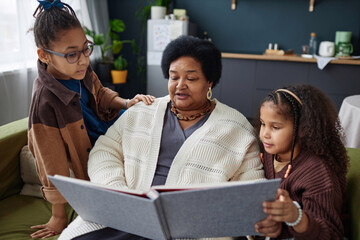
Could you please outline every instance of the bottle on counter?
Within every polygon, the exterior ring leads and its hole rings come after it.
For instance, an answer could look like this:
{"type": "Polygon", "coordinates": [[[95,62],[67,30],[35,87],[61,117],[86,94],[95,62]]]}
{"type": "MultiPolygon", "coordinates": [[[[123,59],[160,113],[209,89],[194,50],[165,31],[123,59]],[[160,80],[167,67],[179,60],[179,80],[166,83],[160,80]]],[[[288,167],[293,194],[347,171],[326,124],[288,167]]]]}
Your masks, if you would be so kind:
{"type": "Polygon", "coordinates": [[[203,34],[203,39],[206,40],[210,41],[211,43],[212,40],[209,36],[207,32],[205,31],[203,34]]]}
{"type": "Polygon", "coordinates": [[[308,49],[308,54],[313,55],[311,56],[315,56],[317,52],[317,44],[316,33],[312,32],[310,35],[310,37],[308,49]]]}

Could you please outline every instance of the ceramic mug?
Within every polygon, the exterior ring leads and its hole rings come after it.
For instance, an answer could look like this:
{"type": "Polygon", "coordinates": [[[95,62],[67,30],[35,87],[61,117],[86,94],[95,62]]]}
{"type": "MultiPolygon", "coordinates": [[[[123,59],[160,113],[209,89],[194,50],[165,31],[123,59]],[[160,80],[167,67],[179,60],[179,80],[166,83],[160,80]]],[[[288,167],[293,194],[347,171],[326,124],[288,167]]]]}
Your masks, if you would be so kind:
{"type": "Polygon", "coordinates": [[[337,52],[336,56],[350,56],[353,51],[353,45],[351,43],[345,42],[339,42],[336,47],[337,49],[336,53],[337,52]]]}
{"type": "Polygon", "coordinates": [[[338,43],[343,42],[343,43],[347,43],[351,42],[351,40],[352,32],[348,31],[336,31],[335,38],[335,45],[338,45],[338,43]]]}
{"type": "Polygon", "coordinates": [[[327,41],[323,41],[320,43],[319,50],[319,55],[323,57],[330,57],[334,56],[335,50],[335,46],[334,42],[327,41]]]}

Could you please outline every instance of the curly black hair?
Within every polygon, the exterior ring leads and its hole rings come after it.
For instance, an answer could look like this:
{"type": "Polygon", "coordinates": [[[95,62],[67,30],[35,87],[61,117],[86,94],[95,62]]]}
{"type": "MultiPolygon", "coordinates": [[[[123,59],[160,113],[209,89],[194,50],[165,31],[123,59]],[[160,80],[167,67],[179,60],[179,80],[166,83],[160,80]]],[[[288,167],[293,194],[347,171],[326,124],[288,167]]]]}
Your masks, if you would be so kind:
{"type": "Polygon", "coordinates": [[[161,66],[164,78],[169,79],[169,69],[172,62],[184,56],[192,57],[201,64],[202,70],[208,82],[213,82],[212,88],[219,82],[221,75],[222,68],[221,55],[220,51],[212,42],[188,35],[184,35],[179,37],[168,44],[164,50],[161,62],[161,66]]]}
{"type": "MultiPolygon", "coordinates": [[[[45,10],[41,4],[37,7],[33,15],[36,19],[33,27],[35,42],[37,47],[50,48],[52,42],[57,40],[61,36],[59,35],[62,31],[74,28],[79,27],[81,28],[81,24],[78,19],[73,9],[66,3],[62,3],[64,7],[61,9],[55,6],[45,10]]],[[[49,2],[53,2],[52,0],[48,0],[49,2]]]]}
{"type": "MultiPolygon", "coordinates": [[[[264,99],[261,105],[266,102],[271,102],[278,106],[279,112],[288,118],[293,119],[294,123],[294,132],[292,153],[297,138],[302,150],[306,150],[322,158],[331,169],[337,173],[346,173],[349,165],[349,161],[343,141],[343,131],[339,120],[337,111],[331,100],[320,90],[313,86],[309,85],[293,85],[281,88],[291,91],[298,97],[301,103],[290,94],[284,91],[274,91],[269,93],[264,99]]],[[[260,128],[259,124],[255,124],[258,132],[260,128]]]]}

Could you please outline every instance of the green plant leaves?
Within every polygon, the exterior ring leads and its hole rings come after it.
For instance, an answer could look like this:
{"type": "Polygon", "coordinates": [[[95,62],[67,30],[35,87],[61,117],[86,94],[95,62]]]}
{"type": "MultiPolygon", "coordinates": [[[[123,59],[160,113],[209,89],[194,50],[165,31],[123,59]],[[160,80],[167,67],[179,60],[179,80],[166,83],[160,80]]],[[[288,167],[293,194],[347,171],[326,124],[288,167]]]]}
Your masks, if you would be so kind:
{"type": "Polygon", "coordinates": [[[112,19],[114,20],[110,20],[110,27],[112,31],[119,33],[124,31],[125,29],[125,25],[123,21],[119,19],[112,19]]]}
{"type": "Polygon", "coordinates": [[[120,55],[114,62],[114,68],[117,70],[126,70],[127,64],[127,60],[120,55]]]}
{"type": "Polygon", "coordinates": [[[139,51],[138,47],[135,41],[136,40],[132,40],[131,44],[134,52],[135,53],[137,54],[139,51]]]}
{"type": "Polygon", "coordinates": [[[121,52],[121,51],[123,47],[123,42],[118,40],[113,40],[113,44],[112,49],[114,55],[115,53],[115,55],[121,52]]]}
{"type": "Polygon", "coordinates": [[[96,45],[102,45],[104,43],[105,39],[103,34],[98,34],[97,36],[96,34],[94,38],[93,36],[93,40],[95,44],[96,45]]]}
{"type": "MultiPolygon", "coordinates": [[[[111,49],[112,55],[116,55],[120,54],[122,50],[125,43],[132,45],[133,51],[136,55],[139,51],[137,46],[134,40],[120,40],[119,34],[125,30],[125,25],[123,21],[119,19],[112,19],[109,23],[109,28],[105,36],[103,33],[97,34],[93,31],[84,26],[83,28],[86,35],[91,37],[95,45],[99,46],[101,51],[102,62],[111,63],[113,62],[113,58],[111,54],[109,54],[111,49]]],[[[126,59],[121,56],[120,60],[117,59],[118,63],[121,67],[119,68],[126,68],[127,64],[126,59]]]]}

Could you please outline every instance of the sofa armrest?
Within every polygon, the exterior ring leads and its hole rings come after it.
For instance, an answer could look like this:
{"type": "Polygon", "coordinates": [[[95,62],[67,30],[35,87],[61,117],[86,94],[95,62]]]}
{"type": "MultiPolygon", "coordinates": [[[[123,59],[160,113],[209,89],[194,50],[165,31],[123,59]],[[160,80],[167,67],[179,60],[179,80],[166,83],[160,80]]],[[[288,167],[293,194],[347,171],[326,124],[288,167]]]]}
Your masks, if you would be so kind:
{"type": "Polygon", "coordinates": [[[0,200],[12,195],[16,194],[20,192],[23,184],[20,174],[20,169],[19,154],[23,146],[27,144],[27,137],[28,117],[20,120],[16,121],[0,126],[0,200]]]}
{"type": "Polygon", "coordinates": [[[347,197],[349,202],[347,203],[350,210],[351,231],[352,239],[360,239],[360,209],[359,205],[360,199],[360,184],[359,186],[360,178],[360,149],[354,148],[347,148],[347,153],[349,157],[350,161],[350,167],[347,176],[347,197]]]}

